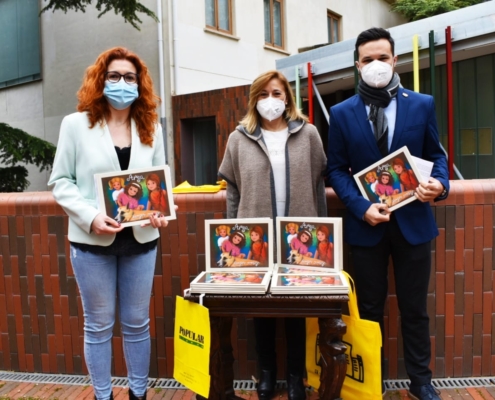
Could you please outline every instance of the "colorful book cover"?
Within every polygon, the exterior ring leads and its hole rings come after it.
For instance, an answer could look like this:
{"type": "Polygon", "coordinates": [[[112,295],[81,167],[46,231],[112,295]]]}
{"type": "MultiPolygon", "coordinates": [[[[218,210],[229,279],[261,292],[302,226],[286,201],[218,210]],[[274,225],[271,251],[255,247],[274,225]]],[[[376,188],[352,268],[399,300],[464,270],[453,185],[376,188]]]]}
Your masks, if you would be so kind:
{"type": "Polygon", "coordinates": [[[206,249],[206,271],[225,269],[223,270],[238,270],[265,271],[271,268],[273,261],[273,227],[272,220],[268,218],[259,218],[255,219],[239,219],[205,220],[205,227],[206,249]]]}
{"type": "Polygon", "coordinates": [[[249,272],[245,273],[239,272],[238,273],[232,272],[207,272],[196,283],[226,284],[242,285],[246,285],[261,284],[265,277],[265,273],[261,273],[249,272]]]}
{"type": "Polygon", "coordinates": [[[100,210],[109,217],[114,219],[124,226],[140,225],[149,222],[150,214],[159,213],[169,220],[176,218],[171,185],[170,170],[168,166],[160,166],[143,169],[136,169],[106,173],[95,174],[95,183],[98,196],[98,205],[100,210]]]}
{"type": "Polygon", "coordinates": [[[277,217],[277,242],[278,258],[277,263],[279,267],[294,268],[305,270],[314,270],[324,272],[342,271],[342,218],[295,217],[277,217]]]}
{"type": "Polygon", "coordinates": [[[387,205],[391,212],[417,199],[414,194],[420,182],[428,179],[433,163],[413,157],[406,146],[405,146],[383,158],[376,163],[353,175],[362,195],[370,201],[374,203],[382,203],[387,205]],[[417,168],[420,163],[421,169],[417,168]]]}
{"type": "Polygon", "coordinates": [[[320,275],[308,274],[301,275],[293,274],[288,275],[278,275],[278,280],[277,285],[282,287],[293,286],[343,286],[342,281],[339,275],[330,275],[318,274],[320,275]]]}

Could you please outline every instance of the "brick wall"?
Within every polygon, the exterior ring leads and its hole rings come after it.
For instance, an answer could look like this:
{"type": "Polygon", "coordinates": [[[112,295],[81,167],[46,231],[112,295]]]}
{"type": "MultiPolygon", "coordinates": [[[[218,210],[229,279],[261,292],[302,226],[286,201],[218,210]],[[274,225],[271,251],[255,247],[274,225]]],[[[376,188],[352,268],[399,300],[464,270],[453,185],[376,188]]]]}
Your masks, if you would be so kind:
{"type": "Polygon", "coordinates": [[[182,159],[181,154],[181,121],[194,118],[210,117],[214,116],[216,123],[217,145],[217,158],[219,166],[224,154],[228,135],[234,130],[238,123],[246,115],[250,85],[241,86],[177,96],[172,96],[172,106],[174,118],[174,138],[175,180],[179,183],[184,181],[182,174],[180,160],[182,159]]]}
{"type": "MultiPolygon", "coordinates": [[[[31,372],[85,374],[86,370],[83,358],[83,320],[81,303],[69,258],[67,237],[67,218],[48,192],[0,194],[0,369],[31,372]]],[[[450,198],[433,206],[441,235],[433,243],[433,264],[428,303],[433,351],[431,367],[435,377],[495,376],[495,339],[491,339],[495,326],[494,272],[493,247],[495,180],[452,181],[450,198]]],[[[151,300],[151,325],[152,347],[151,377],[173,377],[173,332],[175,295],[181,295],[195,276],[205,268],[204,219],[223,218],[225,210],[225,193],[174,195],[179,208],[178,217],[166,229],[162,229],[151,300]]],[[[237,318],[233,330],[236,379],[248,379],[255,374],[253,328],[251,319],[237,318]]],[[[385,348],[389,368],[388,379],[405,378],[397,305],[394,289],[391,284],[386,321],[387,338],[385,348]]],[[[126,375],[120,332],[116,323],[113,341],[114,357],[111,373],[118,376],[126,375]]],[[[331,189],[327,189],[329,216],[343,216],[344,208],[331,189]]],[[[282,364],[284,343],[280,335],[279,346],[280,379],[284,377],[282,364]]],[[[345,248],[346,270],[348,256],[345,248]]]]}

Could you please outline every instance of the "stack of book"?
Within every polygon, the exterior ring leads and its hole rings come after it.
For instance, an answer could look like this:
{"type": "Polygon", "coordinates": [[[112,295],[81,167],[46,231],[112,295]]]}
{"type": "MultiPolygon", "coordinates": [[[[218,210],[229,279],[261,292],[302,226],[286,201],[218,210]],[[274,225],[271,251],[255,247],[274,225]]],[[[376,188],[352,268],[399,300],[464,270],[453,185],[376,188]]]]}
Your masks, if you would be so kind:
{"type": "Polygon", "coordinates": [[[257,294],[265,294],[269,287],[273,265],[273,221],[269,218],[259,218],[255,219],[205,220],[206,271],[202,272],[191,282],[190,287],[192,293],[257,294]]]}
{"type": "Polygon", "coordinates": [[[273,294],[347,294],[349,290],[349,284],[342,272],[343,267],[342,246],[342,218],[305,218],[277,217],[276,221],[277,239],[277,256],[278,262],[273,272],[269,291],[273,294]]]}
{"type": "Polygon", "coordinates": [[[190,286],[192,293],[222,294],[265,294],[270,283],[271,273],[267,272],[221,272],[203,272],[192,282],[190,286]]]}

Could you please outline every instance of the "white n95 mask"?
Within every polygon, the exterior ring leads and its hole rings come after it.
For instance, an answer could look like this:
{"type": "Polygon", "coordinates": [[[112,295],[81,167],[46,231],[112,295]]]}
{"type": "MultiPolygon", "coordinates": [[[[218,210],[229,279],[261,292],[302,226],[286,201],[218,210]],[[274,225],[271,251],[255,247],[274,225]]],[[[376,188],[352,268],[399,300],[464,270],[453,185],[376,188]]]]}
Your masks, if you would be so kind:
{"type": "Polygon", "coordinates": [[[260,115],[265,119],[269,121],[275,120],[280,117],[283,113],[285,109],[285,105],[284,101],[272,97],[268,97],[257,102],[257,109],[260,115]]]}
{"type": "Polygon", "coordinates": [[[386,86],[391,81],[393,74],[393,70],[392,66],[388,63],[377,60],[375,60],[361,68],[360,72],[361,76],[365,83],[374,88],[382,88],[386,86]]]}

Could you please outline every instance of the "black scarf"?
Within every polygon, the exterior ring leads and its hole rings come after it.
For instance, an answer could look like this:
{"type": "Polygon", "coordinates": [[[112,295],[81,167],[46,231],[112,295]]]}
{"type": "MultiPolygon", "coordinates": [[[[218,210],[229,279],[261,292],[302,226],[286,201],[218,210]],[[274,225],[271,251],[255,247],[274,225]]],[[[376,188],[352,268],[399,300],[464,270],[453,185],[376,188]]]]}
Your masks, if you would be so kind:
{"type": "Polygon", "coordinates": [[[396,97],[400,84],[400,79],[397,73],[395,73],[388,85],[382,88],[374,88],[368,85],[362,80],[359,82],[358,91],[366,105],[370,105],[370,110],[368,120],[372,122],[375,138],[382,154],[384,156],[388,154],[388,122],[383,110],[390,104],[392,98],[396,97]]]}

